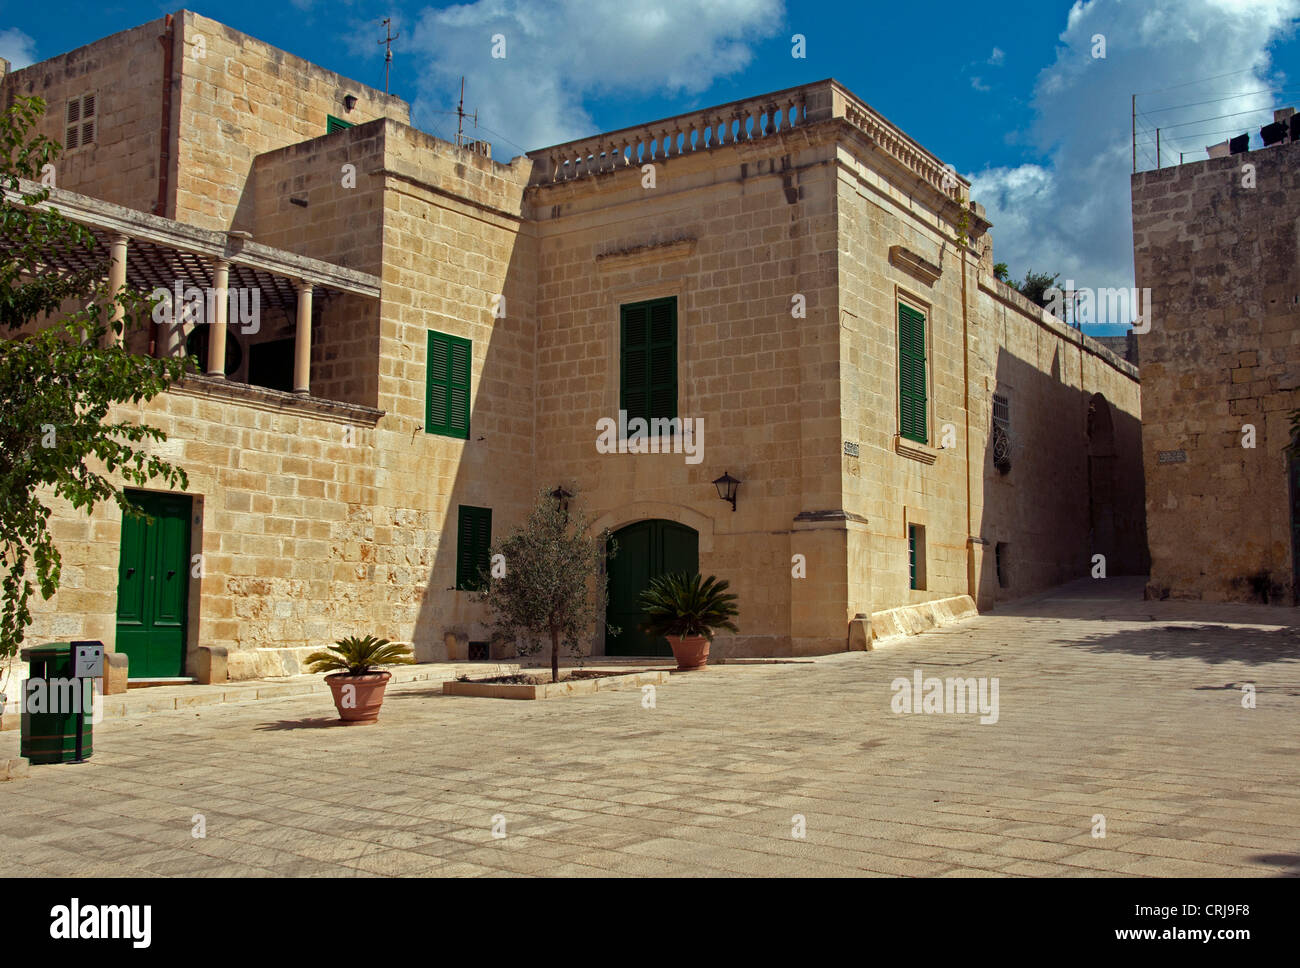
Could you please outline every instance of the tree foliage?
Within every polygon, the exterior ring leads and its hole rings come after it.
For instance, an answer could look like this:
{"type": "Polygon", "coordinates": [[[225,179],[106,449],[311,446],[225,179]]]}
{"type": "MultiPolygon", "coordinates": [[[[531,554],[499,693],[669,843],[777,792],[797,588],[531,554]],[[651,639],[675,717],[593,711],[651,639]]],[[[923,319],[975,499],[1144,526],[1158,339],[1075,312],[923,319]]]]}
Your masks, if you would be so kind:
{"type": "MultiPolygon", "coordinates": [[[[552,679],[558,682],[558,656],[561,642],[580,655],[582,638],[591,634],[598,616],[603,616],[608,595],[601,571],[602,552],[608,541],[610,558],[617,552],[608,532],[588,536],[590,523],[584,514],[567,511],[552,495],[542,490],[522,527],[491,549],[492,560],[504,565],[504,574],[492,574],[502,569],[490,567],[481,575],[485,588],[477,597],[491,610],[493,636],[519,642],[520,651],[529,655],[541,649],[540,640],[550,640],[552,679]]],[[[611,635],[619,629],[608,627],[611,635]]]]}
{"type": "Polygon", "coordinates": [[[0,555],[4,602],[0,617],[0,656],[15,654],[31,622],[30,597],[37,588],[46,600],[58,589],[62,561],[49,527],[53,501],[61,499],[89,515],[99,503],[113,500],[127,513],[138,513],[128,502],[122,485],[144,485],[154,480],[183,490],[187,485],[185,472],[149,452],[152,444],[166,439],[162,431],[135,422],[110,420],[115,404],[148,402],[193,365],[185,358],[156,359],[130,353],[123,338],[129,329],[149,323],[153,306],[146,297],[129,291],[110,293],[107,282],[107,260],[98,255],[93,233],[51,208],[36,208],[50,199],[49,189],[37,183],[62,151],[60,144],[32,131],[45,108],[42,99],[17,97],[0,118],[0,335],[0,555]],[[53,264],[53,253],[78,254],[89,261],[84,271],[62,271],[53,264]]]}
{"type": "Polygon", "coordinates": [[[1041,307],[1046,308],[1049,301],[1045,293],[1055,286],[1059,273],[1049,275],[1045,273],[1038,273],[1028,270],[1022,282],[1018,283],[1008,280],[1008,284],[1015,288],[1023,295],[1041,307]]]}

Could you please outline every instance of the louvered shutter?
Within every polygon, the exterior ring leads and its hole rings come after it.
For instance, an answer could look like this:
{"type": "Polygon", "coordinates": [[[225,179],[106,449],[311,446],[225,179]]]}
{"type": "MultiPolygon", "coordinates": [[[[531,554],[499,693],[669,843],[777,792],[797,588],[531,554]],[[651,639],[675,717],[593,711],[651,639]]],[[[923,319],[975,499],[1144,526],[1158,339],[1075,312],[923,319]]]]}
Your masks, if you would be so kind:
{"type": "Polygon", "coordinates": [[[69,150],[74,149],[80,145],[81,98],[77,97],[69,100],[66,107],[66,126],[64,147],[69,150]]]}
{"type": "Polygon", "coordinates": [[[463,590],[473,590],[481,587],[481,573],[488,567],[491,536],[491,509],[461,505],[458,512],[457,559],[457,575],[456,588],[463,590]]]}
{"type": "Polygon", "coordinates": [[[472,341],[429,330],[428,337],[426,388],[426,432],[468,439],[470,416],[470,382],[472,358],[472,341]]]}
{"type": "Polygon", "coordinates": [[[445,335],[431,331],[428,334],[426,405],[426,421],[425,428],[427,433],[446,433],[448,422],[448,392],[450,381],[450,348],[445,335]]]}
{"type": "Polygon", "coordinates": [[[650,389],[649,376],[650,338],[649,309],[646,303],[623,305],[621,315],[621,380],[620,409],[625,410],[629,421],[636,417],[645,418],[649,416],[650,389]]]}
{"type": "Polygon", "coordinates": [[[450,377],[448,415],[448,431],[450,435],[469,439],[469,418],[471,355],[471,345],[469,341],[450,337],[450,377]]]}
{"type": "Polygon", "coordinates": [[[676,298],[660,299],[621,306],[621,382],[620,407],[627,412],[628,418],[672,418],[677,416],[677,323],[676,298]]]}
{"type": "Polygon", "coordinates": [[[80,141],[82,145],[93,143],[95,139],[95,131],[97,122],[96,105],[96,95],[92,93],[83,95],[81,115],[82,120],[80,141]]]}
{"type": "Polygon", "coordinates": [[[672,418],[677,416],[677,381],[676,376],[677,346],[676,303],[675,298],[653,302],[649,309],[649,401],[648,416],[652,418],[672,418]]]}
{"type": "Polygon", "coordinates": [[[926,367],[925,344],[925,314],[899,303],[899,382],[900,404],[900,432],[902,436],[920,443],[928,443],[927,422],[926,367]]]}

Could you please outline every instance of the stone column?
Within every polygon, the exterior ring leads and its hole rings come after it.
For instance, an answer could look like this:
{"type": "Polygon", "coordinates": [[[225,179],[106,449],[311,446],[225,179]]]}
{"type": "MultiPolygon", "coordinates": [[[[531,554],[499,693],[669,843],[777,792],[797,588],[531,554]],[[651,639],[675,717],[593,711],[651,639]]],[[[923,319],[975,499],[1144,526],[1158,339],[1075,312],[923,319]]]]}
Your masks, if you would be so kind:
{"type": "MultiPolygon", "coordinates": [[[[119,294],[125,286],[126,279],[128,236],[116,234],[111,238],[108,285],[111,296],[119,294]]],[[[110,306],[108,322],[110,330],[106,341],[111,345],[122,343],[123,336],[113,331],[111,327],[122,320],[123,316],[120,306],[115,303],[110,306]]]]}
{"type": "Polygon", "coordinates": [[[225,379],[227,325],[228,323],[229,291],[229,262],[219,259],[213,262],[214,304],[214,317],[210,325],[206,371],[209,377],[225,379]]]}
{"type": "Polygon", "coordinates": [[[297,288],[297,321],[295,351],[294,382],[294,393],[306,395],[310,393],[311,318],[313,285],[300,279],[297,288]]]}

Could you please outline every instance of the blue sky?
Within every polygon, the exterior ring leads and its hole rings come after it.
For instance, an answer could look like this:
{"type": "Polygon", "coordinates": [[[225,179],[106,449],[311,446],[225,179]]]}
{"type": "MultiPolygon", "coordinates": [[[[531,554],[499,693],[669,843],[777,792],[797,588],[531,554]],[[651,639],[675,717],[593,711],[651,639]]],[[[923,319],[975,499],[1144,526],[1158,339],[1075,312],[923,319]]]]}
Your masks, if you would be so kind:
{"type": "MultiPolygon", "coordinates": [[[[1081,286],[1132,286],[1130,203],[1130,95],[1140,92],[1141,168],[1154,167],[1153,129],[1161,125],[1165,165],[1182,149],[1204,158],[1204,145],[1260,126],[1275,105],[1300,104],[1299,0],[1006,0],[986,8],[943,0],[923,4],[782,2],[778,0],[481,0],[460,4],[223,0],[221,4],[196,2],[190,8],[359,81],[383,87],[382,16],[391,15],[400,36],[395,46],[391,91],[411,102],[416,125],[444,137],[454,134],[455,118],[441,113],[454,107],[459,76],[467,75],[466,107],[476,110],[499,160],[556,142],[832,76],[969,179],[994,223],[995,255],[1018,279],[1029,269],[1057,272],[1081,286]],[[505,59],[489,56],[495,32],[507,36],[505,59]],[[795,33],[805,36],[806,58],[791,57],[795,33]],[[1104,36],[1105,57],[1097,57],[1097,35],[1104,36]]],[[[0,8],[0,54],[20,64],[48,57],[178,8],[150,2],[64,3],[53,17],[46,6],[6,1],[0,8]]]]}

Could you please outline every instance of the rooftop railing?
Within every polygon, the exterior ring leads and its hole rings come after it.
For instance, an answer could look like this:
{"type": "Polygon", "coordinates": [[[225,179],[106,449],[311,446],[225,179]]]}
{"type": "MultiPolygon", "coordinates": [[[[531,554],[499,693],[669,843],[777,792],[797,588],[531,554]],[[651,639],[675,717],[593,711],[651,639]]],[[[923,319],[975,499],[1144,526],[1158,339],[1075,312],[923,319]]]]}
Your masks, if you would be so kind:
{"type": "Polygon", "coordinates": [[[534,164],[531,185],[567,182],[588,176],[641,166],[728,145],[754,142],[817,122],[839,117],[853,125],[889,156],[949,197],[959,198],[958,188],[969,183],[838,83],[828,80],[737,101],[529,152],[534,164]]]}

